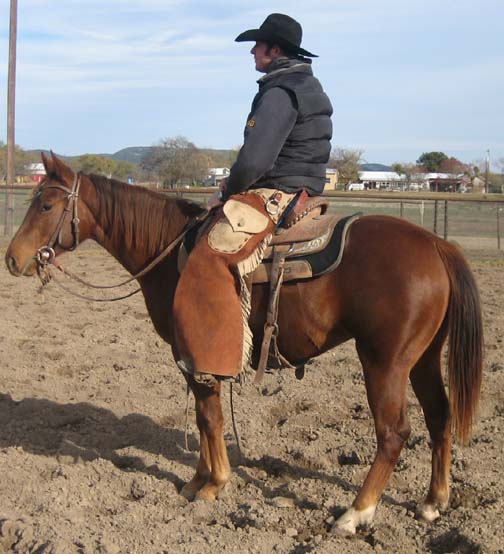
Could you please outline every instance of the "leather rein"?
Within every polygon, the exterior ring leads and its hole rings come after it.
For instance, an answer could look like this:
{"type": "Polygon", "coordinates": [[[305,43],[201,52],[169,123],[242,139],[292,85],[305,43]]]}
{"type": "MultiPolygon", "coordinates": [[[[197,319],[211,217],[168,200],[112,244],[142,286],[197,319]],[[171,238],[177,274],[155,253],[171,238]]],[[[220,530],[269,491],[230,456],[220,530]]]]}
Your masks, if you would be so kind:
{"type": "Polygon", "coordinates": [[[61,184],[51,184],[39,190],[37,194],[41,194],[43,190],[52,189],[58,189],[67,193],[67,202],[56,227],[47,245],[38,249],[35,256],[37,267],[37,272],[43,287],[53,279],[60,288],[77,297],[86,300],[100,302],[110,302],[125,299],[141,291],[141,286],[126,295],[108,299],[89,297],[75,292],[63,285],[51,272],[49,266],[52,265],[61,271],[66,276],[87,287],[95,289],[109,289],[118,288],[140,278],[149,272],[168,256],[183,239],[190,230],[207,218],[210,212],[206,210],[191,221],[179,235],[153,260],[142,270],[124,281],[111,285],[95,285],[84,280],[65,269],[57,259],[54,248],[58,245],[65,251],[74,251],[79,244],[79,230],[78,205],[79,191],[81,183],[81,176],[80,172],[75,175],[73,184],[71,189],[61,184]],[[63,226],[67,216],[72,211],[71,228],[73,240],[72,244],[69,248],[64,247],[61,240],[63,226]]]}

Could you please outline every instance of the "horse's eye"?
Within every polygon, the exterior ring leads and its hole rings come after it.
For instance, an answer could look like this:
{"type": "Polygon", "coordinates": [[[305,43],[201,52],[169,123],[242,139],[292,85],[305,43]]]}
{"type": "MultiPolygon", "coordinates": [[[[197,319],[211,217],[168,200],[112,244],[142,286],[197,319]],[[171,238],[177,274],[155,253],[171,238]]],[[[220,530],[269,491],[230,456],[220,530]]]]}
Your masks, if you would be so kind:
{"type": "Polygon", "coordinates": [[[41,208],[41,212],[49,212],[52,208],[53,207],[52,204],[46,203],[44,203],[41,208]]]}

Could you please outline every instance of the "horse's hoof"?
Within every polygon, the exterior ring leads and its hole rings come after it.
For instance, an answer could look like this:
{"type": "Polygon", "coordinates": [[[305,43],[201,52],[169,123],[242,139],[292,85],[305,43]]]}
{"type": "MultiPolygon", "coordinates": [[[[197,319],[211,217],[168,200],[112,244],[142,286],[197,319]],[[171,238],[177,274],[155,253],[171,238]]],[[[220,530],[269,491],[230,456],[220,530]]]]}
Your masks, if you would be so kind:
{"type": "Polygon", "coordinates": [[[197,491],[194,491],[192,487],[190,487],[188,483],[180,490],[180,495],[185,498],[189,501],[191,501],[195,498],[197,491]]]}
{"type": "Polygon", "coordinates": [[[356,533],[356,527],[351,525],[344,524],[340,525],[336,523],[331,527],[330,533],[332,535],[339,536],[345,538],[349,538],[353,537],[356,533]]]}
{"type": "Polygon", "coordinates": [[[199,501],[212,502],[216,500],[217,499],[217,495],[213,490],[209,489],[205,490],[205,486],[204,488],[197,492],[195,496],[195,500],[199,501]]]}
{"type": "Polygon", "coordinates": [[[347,537],[355,535],[358,526],[369,526],[372,522],[376,508],[376,506],[372,506],[363,510],[357,510],[351,506],[344,514],[337,519],[331,531],[332,534],[336,534],[342,536],[347,536],[347,537]]]}
{"type": "Polygon", "coordinates": [[[417,517],[427,522],[432,522],[436,520],[436,519],[440,517],[440,513],[436,506],[437,505],[424,503],[417,509],[417,517]]]}

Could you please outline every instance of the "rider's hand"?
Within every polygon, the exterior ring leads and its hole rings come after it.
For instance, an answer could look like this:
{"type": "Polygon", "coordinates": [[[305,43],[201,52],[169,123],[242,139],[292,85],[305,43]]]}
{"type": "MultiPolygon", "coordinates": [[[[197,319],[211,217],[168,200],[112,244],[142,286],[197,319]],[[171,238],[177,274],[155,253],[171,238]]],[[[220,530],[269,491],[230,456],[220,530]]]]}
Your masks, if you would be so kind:
{"type": "Polygon", "coordinates": [[[208,200],[206,206],[206,210],[210,210],[223,204],[222,198],[221,197],[221,193],[225,191],[227,183],[227,178],[223,178],[219,183],[219,191],[212,194],[208,200]]]}

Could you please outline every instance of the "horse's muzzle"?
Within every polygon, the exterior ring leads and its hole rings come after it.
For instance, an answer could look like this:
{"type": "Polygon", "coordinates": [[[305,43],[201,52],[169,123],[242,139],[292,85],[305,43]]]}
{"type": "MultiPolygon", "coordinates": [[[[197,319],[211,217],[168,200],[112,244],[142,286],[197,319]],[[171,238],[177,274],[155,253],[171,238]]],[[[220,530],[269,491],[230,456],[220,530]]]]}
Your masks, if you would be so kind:
{"type": "Polygon", "coordinates": [[[18,266],[17,262],[14,256],[11,256],[7,255],[5,259],[7,267],[11,275],[18,277],[21,273],[18,266]]]}
{"type": "Polygon", "coordinates": [[[22,268],[19,263],[15,256],[7,252],[5,259],[6,264],[8,269],[11,274],[16,277],[25,276],[33,276],[36,271],[36,266],[35,261],[32,257],[22,268]]]}

